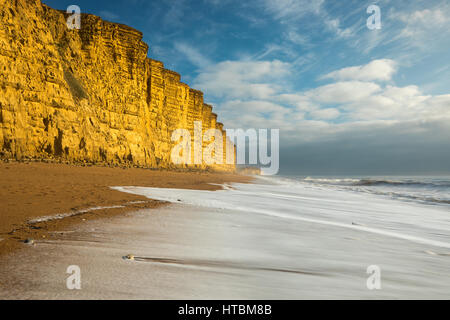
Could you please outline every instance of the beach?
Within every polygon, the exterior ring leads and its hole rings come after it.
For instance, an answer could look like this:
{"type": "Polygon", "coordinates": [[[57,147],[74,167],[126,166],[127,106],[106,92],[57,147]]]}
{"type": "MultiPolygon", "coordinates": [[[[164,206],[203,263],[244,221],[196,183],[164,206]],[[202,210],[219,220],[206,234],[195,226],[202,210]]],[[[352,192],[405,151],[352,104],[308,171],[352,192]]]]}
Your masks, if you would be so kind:
{"type": "MultiPolygon", "coordinates": [[[[450,299],[450,63],[450,5],[449,1],[304,1],[80,1],[74,5],[54,0],[0,0],[0,265],[0,300],[325,300],[450,299]]],[[[268,316],[278,311],[269,304],[241,306],[228,316],[268,316]]],[[[178,315],[188,316],[188,304],[178,315]]]]}
{"type": "Polygon", "coordinates": [[[448,299],[450,290],[450,249],[448,207],[401,200],[373,194],[355,192],[322,184],[313,184],[293,179],[260,177],[249,183],[227,182],[218,191],[134,186],[111,186],[117,192],[161,201],[169,204],[158,208],[130,210],[118,216],[110,216],[70,225],[54,239],[41,239],[33,246],[26,246],[1,260],[0,298],[5,299],[448,299]],[[69,290],[66,285],[68,266],[78,266],[81,272],[81,290],[69,290]],[[367,284],[374,266],[380,270],[380,288],[374,289],[367,284]]]}
{"type": "Polygon", "coordinates": [[[234,174],[187,172],[177,172],[131,168],[116,168],[93,166],[81,166],[53,163],[29,162],[24,163],[16,162],[5,163],[0,161],[0,174],[1,180],[0,197],[1,201],[0,212],[0,256],[10,253],[19,248],[23,248],[23,241],[28,238],[41,239],[52,235],[50,231],[63,230],[68,226],[88,220],[120,214],[127,211],[143,208],[153,208],[163,205],[161,201],[154,201],[141,196],[127,194],[110,189],[110,186],[141,186],[171,188],[205,189],[210,190],[221,189],[220,184],[227,182],[240,182],[251,181],[248,177],[234,174]],[[30,225],[29,221],[49,216],[54,217],[64,217],[64,219],[44,220],[41,223],[30,225]]]}

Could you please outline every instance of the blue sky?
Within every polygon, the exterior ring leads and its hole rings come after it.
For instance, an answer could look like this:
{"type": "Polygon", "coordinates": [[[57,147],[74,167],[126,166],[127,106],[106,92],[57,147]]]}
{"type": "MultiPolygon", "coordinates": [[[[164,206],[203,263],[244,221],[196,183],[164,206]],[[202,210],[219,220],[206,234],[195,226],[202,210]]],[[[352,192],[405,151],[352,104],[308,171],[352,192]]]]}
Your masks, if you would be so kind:
{"type": "Polygon", "coordinates": [[[183,81],[195,88],[204,91],[206,101],[215,105],[220,118],[228,128],[279,128],[281,132],[281,165],[288,171],[334,174],[347,173],[417,173],[450,172],[450,101],[450,4],[446,1],[397,1],[265,0],[237,1],[233,0],[165,1],[130,0],[126,1],[48,1],[43,2],[55,8],[63,9],[72,4],[78,4],[84,12],[96,14],[107,20],[129,25],[144,32],[144,41],[150,45],[149,56],[164,62],[167,67],[180,73],[183,81]],[[370,31],[366,25],[368,6],[374,4],[380,6],[382,29],[370,31]]]}

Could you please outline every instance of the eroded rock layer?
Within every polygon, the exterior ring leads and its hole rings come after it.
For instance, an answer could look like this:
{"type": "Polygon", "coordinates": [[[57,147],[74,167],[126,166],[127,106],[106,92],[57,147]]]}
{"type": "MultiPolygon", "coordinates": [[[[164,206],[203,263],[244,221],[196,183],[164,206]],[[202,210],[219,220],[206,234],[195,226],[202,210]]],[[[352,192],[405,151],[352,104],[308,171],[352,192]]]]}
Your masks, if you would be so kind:
{"type": "MultiPolygon", "coordinates": [[[[81,30],[70,30],[66,24],[67,15],[44,5],[38,0],[0,0],[0,158],[59,158],[67,161],[129,165],[157,168],[172,168],[171,151],[174,145],[171,139],[173,130],[183,128],[194,134],[194,121],[202,121],[203,132],[209,129],[223,129],[210,105],[204,103],[202,93],[180,82],[180,75],[164,68],[164,63],[147,58],[148,46],[142,40],[142,33],[128,26],[107,22],[96,16],[82,14],[81,30]]],[[[218,170],[234,170],[234,165],[211,165],[218,170]]],[[[195,167],[207,169],[206,163],[195,167]]]]}

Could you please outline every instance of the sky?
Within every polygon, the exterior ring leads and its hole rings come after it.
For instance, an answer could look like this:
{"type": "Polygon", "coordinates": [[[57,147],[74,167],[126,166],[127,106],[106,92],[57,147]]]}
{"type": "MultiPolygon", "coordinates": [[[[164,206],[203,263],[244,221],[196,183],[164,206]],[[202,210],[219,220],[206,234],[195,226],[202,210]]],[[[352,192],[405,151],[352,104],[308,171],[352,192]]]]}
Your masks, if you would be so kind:
{"type": "Polygon", "coordinates": [[[144,41],[150,45],[149,57],[163,61],[166,67],[182,74],[182,81],[204,92],[206,102],[212,104],[226,128],[255,128],[280,129],[280,174],[317,175],[395,175],[450,174],[450,3],[446,0],[387,0],[381,1],[333,0],[171,0],[157,1],[133,0],[121,1],[48,0],[43,2],[56,9],[64,9],[73,4],[80,6],[82,12],[98,15],[107,20],[132,26],[144,33],[144,41]],[[368,29],[367,20],[373,13],[366,12],[370,5],[378,5],[381,15],[381,29],[368,29]]]}

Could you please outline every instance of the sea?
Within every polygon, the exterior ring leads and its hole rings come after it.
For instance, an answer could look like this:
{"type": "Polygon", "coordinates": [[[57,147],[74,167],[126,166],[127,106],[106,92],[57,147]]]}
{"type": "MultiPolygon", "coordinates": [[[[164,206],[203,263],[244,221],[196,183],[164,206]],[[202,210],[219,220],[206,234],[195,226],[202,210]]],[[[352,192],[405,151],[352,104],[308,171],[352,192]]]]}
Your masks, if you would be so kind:
{"type": "Polygon", "coordinates": [[[417,176],[413,177],[395,176],[357,177],[298,177],[292,176],[291,179],[308,184],[319,186],[327,186],[349,191],[367,193],[383,196],[405,201],[410,201],[433,205],[450,205],[450,176],[417,176]]]}

